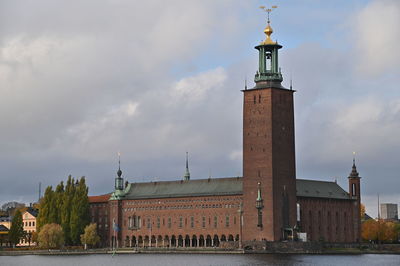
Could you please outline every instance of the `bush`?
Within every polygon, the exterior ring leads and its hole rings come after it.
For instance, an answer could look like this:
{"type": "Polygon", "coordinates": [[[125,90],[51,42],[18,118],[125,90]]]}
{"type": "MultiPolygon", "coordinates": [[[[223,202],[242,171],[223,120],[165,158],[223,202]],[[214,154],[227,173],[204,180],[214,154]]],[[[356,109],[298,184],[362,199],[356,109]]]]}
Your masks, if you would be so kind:
{"type": "Polygon", "coordinates": [[[38,235],[38,238],[39,246],[43,248],[59,248],[63,246],[64,244],[64,234],[62,229],[60,225],[52,223],[53,224],[47,224],[42,227],[38,235]]]}

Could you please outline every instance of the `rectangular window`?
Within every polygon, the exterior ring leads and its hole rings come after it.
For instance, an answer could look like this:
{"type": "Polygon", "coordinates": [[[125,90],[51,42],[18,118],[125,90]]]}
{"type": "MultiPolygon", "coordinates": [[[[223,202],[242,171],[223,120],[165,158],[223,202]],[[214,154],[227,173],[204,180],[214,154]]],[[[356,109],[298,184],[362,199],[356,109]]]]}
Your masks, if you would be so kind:
{"type": "Polygon", "coordinates": [[[169,217],[168,220],[168,228],[171,228],[172,222],[171,221],[171,217],[169,217]]]}
{"type": "Polygon", "coordinates": [[[202,227],[205,228],[206,226],[206,218],[204,215],[202,218],[202,227]]]}
{"type": "Polygon", "coordinates": [[[151,227],[151,221],[149,217],[147,220],[147,228],[150,229],[151,227]]]}
{"type": "Polygon", "coordinates": [[[218,221],[218,217],[216,216],[214,216],[214,228],[217,228],[218,221]]]}
{"type": "Polygon", "coordinates": [[[157,221],[157,228],[160,228],[160,218],[158,216],[157,221]]]}
{"type": "Polygon", "coordinates": [[[183,217],[179,217],[179,228],[182,228],[183,224],[183,217]]]}
{"type": "Polygon", "coordinates": [[[191,220],[191,228],[194,228],[194,218],[192,215],[191,220]]]}
{"type": "Polygon", "coordinates": [[[226,219],[225,226],[228,227],[230,226],[230,219],[229,215],[226,215],[226,219]]]}

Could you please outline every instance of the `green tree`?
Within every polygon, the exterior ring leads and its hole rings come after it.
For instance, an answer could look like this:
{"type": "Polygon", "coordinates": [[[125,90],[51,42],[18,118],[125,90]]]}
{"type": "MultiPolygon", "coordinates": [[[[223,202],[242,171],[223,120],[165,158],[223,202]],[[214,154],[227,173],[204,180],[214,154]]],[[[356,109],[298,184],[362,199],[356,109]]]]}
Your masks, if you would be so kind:
{"type": "Polygon", "coordinates": [[[64,185],[62,181],[57,186],[54,195],[55,206],[56,212],[56,219],[55,223],[60,224],[61,224],[61,220],[62,210],[64,198],[64,185]]]}
{"type": "Polygon", "coordinates": [[[81,177],[80,181],[77,180],[75,184],[75,191],[74,196],[72,200],[72,206],[70,218],[70,235],[72,244],[76,245],[80,244],[80,235],[84,232],[84,228],[89,224],[89,208],[88,193],[88,189],[85,183],[85,178],[81,177]]]}
{"type": "Polygon", "coordinates": [[[63,229],[65,238],[65,242],[67,245],[71,245],[72,243],[71,237],[70,220],[72,205],[72,201],[74,197],[75,191],[74,180],[70,175],[67,180],[63,197],[62,207],[61,210],[61,225],[63,229]]]}
{"type": "Polygon", "coordinates": [[[38,235],[38,238],[39,246],[43,248],[58,248],[63,246],[64,244],[64,234],[62,229],[60,225],[54,223],[50,223],[43,226],[41,230],[38,235]]]}
{"type": "Polygon", "coordinates": [[[13,216],[11,227],[9,233],[9,240],[13,245],[15,248],[15,245],[19,243],[21,238],[24,237],[23,222],[22,215],[20,211],[18,210],[16,210],[14,217],[13,216]]]}
{"type": "Polygon", "coordinates": [[[81,237],[81,243],[90,246],[95,246],[100,240],[100,238],[97,233],[97,227],[96,223],[91,223],[91,224],[85,227],[84,232],[80,237],[81,237]]]}
{"type": "Polygon", "coordinates": [[[46,224],[51,223],[56,223],[57,221],[57,215],[58,211],[56,207],[55,196],[55,192],[53,191],[51,186],[48,186],[45,191],[45,193],[42,199],[41,199],[39,212],[37,220],[37,226],[40,231],[40,228],[46,224]]]}

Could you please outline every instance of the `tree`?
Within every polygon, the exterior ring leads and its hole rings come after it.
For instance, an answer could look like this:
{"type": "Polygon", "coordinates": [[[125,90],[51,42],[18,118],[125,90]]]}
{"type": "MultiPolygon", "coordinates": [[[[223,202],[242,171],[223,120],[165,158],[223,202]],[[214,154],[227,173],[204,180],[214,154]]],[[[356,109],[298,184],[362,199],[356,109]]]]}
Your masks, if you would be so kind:
{"type": "Polygon", "coordinates": [[[54,221],[58,224],[61,224],[61,216],[63,204],[64,196],[64,185],[62,181],[61,181],[59,185],[57,185],[54,195],[55,206],[56,212],[56,217],[55,215],[56,221],[54,221]]]}
{"type": "Polygon", "coordinates": [[[84,232],[84,228],[89,224],[89,208],[88,193],[88,189],[85,183],[85,178],[81,176],[81,179],[76,181],[75,186],[75,191],[74,196],[72,200],[72,207],[70,217],[70,235],[72,244],[76,245],[80,244],[80,235],[84,232]]]}
{"type": "Polygon", "coordinates": [[[389,242],[393,242],[397,241],[396,225],[392,222],[386,222],[382,220],[374,221],[376,220],[367,220],[369,221],[365,221],[362,225],[362,237],[363,239],[368,241],[389,242]]]}
{"type": "Polygon", "coordinates": [[[58,211],[56,207],[55,194],[55,192],[53,191],[51,186],[48,186],[45,191],[44,197],[41,200],[39,212],[37,220],[37,226],[40,231],[40,228],[46,224],[51,223],[56,223],[57,221],[57,215],[58,211]]]}
{"type": "Polygon", "coordinates": [[[366,212],[365,207],[365,205],[361,203],[360,206],[360,214],[361,220],[364,220],[365,214],[365,210],[366,212]]]}
{"type": "Polygon", "coordinates": [[[63,246],[64,244],[64,234],[62,229],[60,225],[53,223],[49,224],[47,224],[42,227],[40,233],[39,231],[38,238],[39,246],[43,248],[58,248],[63,246]]]}
{"type": "Polygon", "coordinates": [[[11,227],[9,233],[9,239],[10,241],[14,246],[19,243],[21,238],[24,236],[23,223],[22,215],[20,211],[18,210],[16,210],[14,217],[13,216],[11,227]]]}
{"type": "Polygon", "coordinates": [[[65,238],[65,242],[68,246],[72,244],[72,242],[70,234],[71,230],[70,229],[70,218],[72,206],[72,200],[74,197],[75,191],[74,180],[70,175],[68,178],[65,188],[65,192],[64,192],[62,205],[61,212],[61,225],[63,229],[65,238]]]}
{"type": "Polygon", "coordinates": [[[100,240],[100,238],[97,233],[97,227],[96,223],[91,223],[91,224],[85,227],[84,232],[85,233],[80,236],[81,238],[81,243],[87,245],[91,246],[95,246],[100,240]]]}

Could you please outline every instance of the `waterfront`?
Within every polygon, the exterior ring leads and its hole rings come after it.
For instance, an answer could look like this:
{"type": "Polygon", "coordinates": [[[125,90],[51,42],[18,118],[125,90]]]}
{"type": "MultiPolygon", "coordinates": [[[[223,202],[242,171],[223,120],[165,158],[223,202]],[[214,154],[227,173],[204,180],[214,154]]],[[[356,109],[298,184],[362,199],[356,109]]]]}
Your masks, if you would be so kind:
{"type": "Polygon", "coordinates": [[[230,265],[237,266],[264,265],[311,265],[378,265],[383,266],[400,265],[400,255],[387,255],[375,254],[353,255],[298,255],[276,254],[118,254],[114,256],[110,255],[101,254],[99,255],[54,255],[56,256],[40,255],[12,256],[0,256],[0,266],[14,266],[25,265],[38,266],[55,265],[59,266],[74,265],[84,265],[89,266],[94,265],[98,266],[121,265],[150,265],[155,266],[184,265],[207,266],[211,265],[220,266],[230,265]]]}

